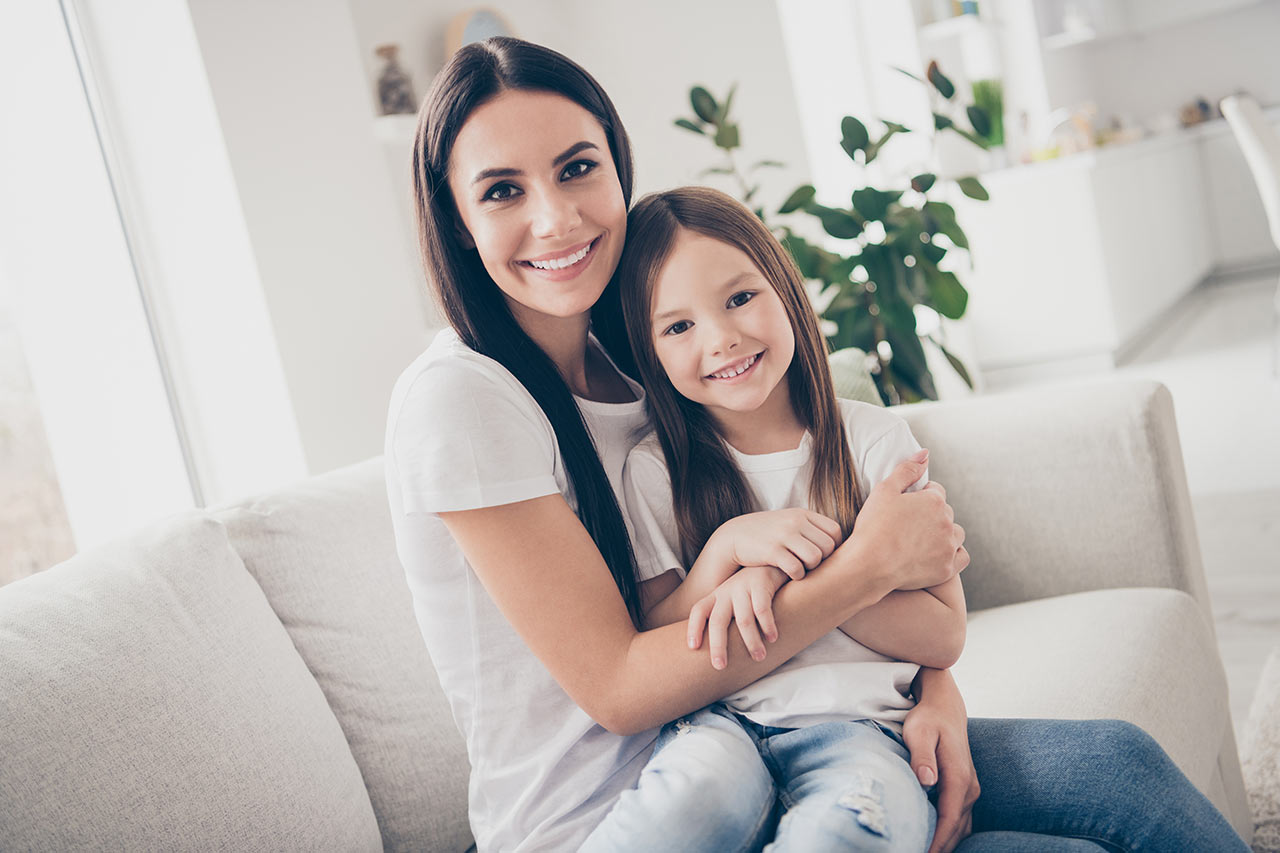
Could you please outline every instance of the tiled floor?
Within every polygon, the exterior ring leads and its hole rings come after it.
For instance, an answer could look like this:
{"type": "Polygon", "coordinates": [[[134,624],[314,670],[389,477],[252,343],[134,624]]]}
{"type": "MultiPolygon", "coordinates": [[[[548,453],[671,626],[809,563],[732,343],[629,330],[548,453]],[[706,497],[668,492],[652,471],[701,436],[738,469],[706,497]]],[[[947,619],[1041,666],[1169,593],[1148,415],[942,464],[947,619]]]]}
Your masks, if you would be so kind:
{"type": "MultiPolygon", "coordinates": [[[[1207,282],[1194,291],[1150,340],[1119,369],[1118,374],[1158,380],[1171,389],[1218,635],[1230,687],[1232,718],[1241,739],[1258,678],[1269,652],[1280,644],[1280,381],[1271,375],[1272,302],[1280,273],[1207,282]]],[[[1034,380],[1020,375],[1018,383],[1034,380]]]]}

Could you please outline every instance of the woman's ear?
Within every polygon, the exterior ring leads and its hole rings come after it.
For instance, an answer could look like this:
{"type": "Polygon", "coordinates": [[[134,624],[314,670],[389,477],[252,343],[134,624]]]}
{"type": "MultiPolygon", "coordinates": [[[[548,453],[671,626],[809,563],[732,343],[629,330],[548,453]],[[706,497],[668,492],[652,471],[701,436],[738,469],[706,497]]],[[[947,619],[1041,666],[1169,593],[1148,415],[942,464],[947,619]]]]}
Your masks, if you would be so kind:
{"type": "Polygon", "coordinates": [[[475,242],[460,218],[454,217],[454,228],[455,234],[461,246],[465,249],[475,249],[475,242]]]}

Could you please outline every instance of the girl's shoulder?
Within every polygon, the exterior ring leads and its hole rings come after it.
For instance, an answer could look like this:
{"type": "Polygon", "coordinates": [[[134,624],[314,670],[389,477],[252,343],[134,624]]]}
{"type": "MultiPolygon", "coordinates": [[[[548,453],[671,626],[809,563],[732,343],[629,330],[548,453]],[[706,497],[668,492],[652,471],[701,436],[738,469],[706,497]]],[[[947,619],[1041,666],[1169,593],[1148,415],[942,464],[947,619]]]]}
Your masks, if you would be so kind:
{"type": "Polygon", "coordinates": [[[647,468],[661,468],[664,473],[666,469],[665,456],[659,439],[656,430],[650,428],[629,451],[626,462],[628,466],[639,466],[647,468]]]}
{"type": "Polygon", "coordinates": [[[910,434],[910,429],[906,422],[899,414],[885,407],[859,401],[837,399],[846,431],[855,458],[886,437],[896,433],[910,434]]]}

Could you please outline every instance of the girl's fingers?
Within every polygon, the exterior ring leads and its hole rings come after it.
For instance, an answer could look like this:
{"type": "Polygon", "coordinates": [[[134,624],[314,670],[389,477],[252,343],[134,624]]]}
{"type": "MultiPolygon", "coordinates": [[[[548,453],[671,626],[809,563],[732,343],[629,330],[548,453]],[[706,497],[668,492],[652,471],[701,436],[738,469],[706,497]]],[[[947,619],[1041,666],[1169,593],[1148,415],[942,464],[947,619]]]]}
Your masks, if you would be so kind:
{"type": "Polygon", "coordinates": [[[752,591],[753,614],[760,627],[766,641],[771,643],[777,641],[778,633],[772,610],[772,596],[767,589],[760,588],[752,591]]]}
{"type": "Polygon", "coordinates": [[[778,546],[774,551],[775,565],[793,580],[801,580],[805,574],[805,565],[790,550],[782,546],[778,546]]]}
{"type": "Polygon", "coordinates": [[[820,547],[802,535],[798,535],[789,545],[791,551],[802,563],[807,571],[816,568],[822,561],[824,557],[820,547]]]}
{"type": "Polygon", "coordinates": [[[820,513],[810,511],[809,516],[809,521],[834,540],[836,546],[843,540],[843,532],[838,522],[820,513]]]}
{"type": "Polygon", "coordinates": [[[713,607],[707,624],[708,640],[712,665],[717,670],[724,669],[727,664],[727,636],[729,624],[733,616],[733,604],[727,597],[718,599],[713,607]]]}
{"type": "Polygon", "coordinates": [[[694,604],[691,609],[688,621],[688,631],[687,638],[689,649],[695,650],[701,647],[705,627],[715,602],[714,595],[708,595],[694,604]]]}
{"type": "Polygon", "coordinates": [[[824,559],[830,556],[834,551],[837,546],[837,541],[827,532],[816,525],[811,523],[806,526],[802,532],[805,537],[819,549],[824,559]]]}
{"type": "Polygon", "coordinates": [[[734,616],[740,634],[753,660],[759,661],[764,659],[766,653],[764,643],[755,616],[750,593],[744,589],[736,590],[733,596],[734,616]]]}

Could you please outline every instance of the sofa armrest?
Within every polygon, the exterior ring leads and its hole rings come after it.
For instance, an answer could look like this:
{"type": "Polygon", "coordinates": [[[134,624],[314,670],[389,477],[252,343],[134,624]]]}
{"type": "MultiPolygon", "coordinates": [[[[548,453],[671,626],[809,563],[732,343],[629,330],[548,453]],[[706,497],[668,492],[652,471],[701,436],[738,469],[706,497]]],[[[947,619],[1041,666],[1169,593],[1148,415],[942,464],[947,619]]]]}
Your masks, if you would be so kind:
{"type": "Polygon", "coordinates": [[[897,407],[922,445],[931,450],[930,475],[947,489],[948,499],[965,531],[972,562],[963,577],[971,610],[1093,589],[1142,586],[1175,588],[1191,594],[1212,622],[1170,392],[1164,386],[1152,381],[1109,379],[1100,381],[976,397],[958,401],[897,407]]]}

